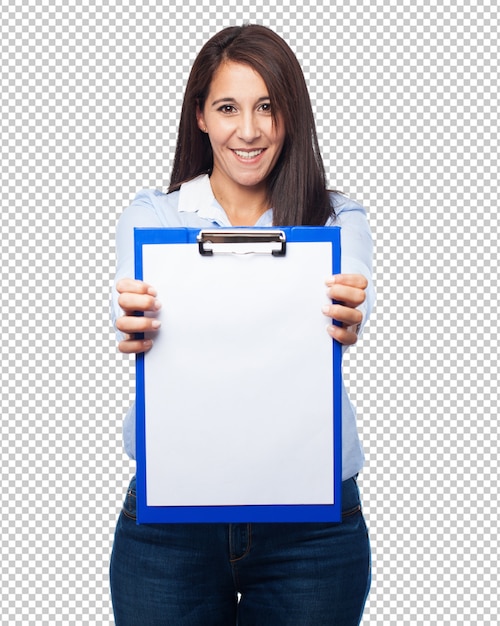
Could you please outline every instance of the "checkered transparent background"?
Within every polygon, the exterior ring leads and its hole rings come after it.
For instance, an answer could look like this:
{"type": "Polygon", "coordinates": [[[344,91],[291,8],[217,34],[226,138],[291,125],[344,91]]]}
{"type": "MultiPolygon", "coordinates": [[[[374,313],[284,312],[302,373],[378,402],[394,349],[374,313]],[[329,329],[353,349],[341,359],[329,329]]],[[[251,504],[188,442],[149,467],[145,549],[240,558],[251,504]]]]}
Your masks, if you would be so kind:
{"type": "Polygon", "coordinates": [[[108,298],[114,263],[115,220],[139,188],[167,186],[183,89],[193,57],[207,38],[224,26],[249,21],[270,25],[289,42],[303,65],[317,116],[318,130],[331,183],[367,206],[376,242],[377,307],[363,339],[346,360],[345,373],[359,410],[359,425],[368,456],[361,483],[373,547],[373,584],[363,624],[496,624],[498,611],[497,466],[497,288],[498,181],[497,10],[494,1],[472,3],[417,0],[285,2],[278,9],[261,2],[211,0],[128,3],[77,3],[72,0],[14,0],[1,6],[2,346],[1,533],[2,624],[112,624],[107,571],[115,520],[133,467],[121,448],[121,420],[133,393],[133,360],[117,354],[108,316],[108,298]]]}

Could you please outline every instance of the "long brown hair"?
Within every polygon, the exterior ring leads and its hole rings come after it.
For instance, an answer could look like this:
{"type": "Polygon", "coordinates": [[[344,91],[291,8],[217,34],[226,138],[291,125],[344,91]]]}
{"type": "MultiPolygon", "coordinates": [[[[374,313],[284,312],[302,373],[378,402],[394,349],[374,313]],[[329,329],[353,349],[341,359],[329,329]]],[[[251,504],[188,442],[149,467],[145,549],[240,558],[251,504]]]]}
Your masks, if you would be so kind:
{"type": "Polygon", "coordinates": [[[334,212],[326,186],[324,165],[320,154],[311,103],[302,70],[294,54],[282,38],[268,28],[260,25],[246,25],[239,27],[229,27],[219,32],[204,45],[194,62],[186,88],[181,115],[178,137],[170,183],[169,192],[177,190],[182,183],[204,173],[211,174],[213,166],[213,154],[208,136],[198,128],[196,116],[197,107],[203,110],[214,74],[222,62],[229,61],[248,65],[261,76],[268,90],[275,123],[278,115],[285,125],[286,137],[279,159],[268,179],[269,200],[273,209],[273,221],[275,225],[323,225],[334,212]]]}

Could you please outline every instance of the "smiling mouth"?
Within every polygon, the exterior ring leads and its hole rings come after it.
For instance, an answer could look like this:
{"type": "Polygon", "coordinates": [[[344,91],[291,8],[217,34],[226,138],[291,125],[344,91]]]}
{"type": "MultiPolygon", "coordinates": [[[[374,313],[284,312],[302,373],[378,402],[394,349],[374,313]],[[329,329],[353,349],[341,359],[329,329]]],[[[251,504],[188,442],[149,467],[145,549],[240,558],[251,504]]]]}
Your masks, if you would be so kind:
{"type": "Polygon", "coordinates": [[[264,152],[264,149],[258,149],[256,150],[247,151],[239,150],[233,150],[233,151],[238,157],[243,159],[250,160],[257,157],[264,152]]]}

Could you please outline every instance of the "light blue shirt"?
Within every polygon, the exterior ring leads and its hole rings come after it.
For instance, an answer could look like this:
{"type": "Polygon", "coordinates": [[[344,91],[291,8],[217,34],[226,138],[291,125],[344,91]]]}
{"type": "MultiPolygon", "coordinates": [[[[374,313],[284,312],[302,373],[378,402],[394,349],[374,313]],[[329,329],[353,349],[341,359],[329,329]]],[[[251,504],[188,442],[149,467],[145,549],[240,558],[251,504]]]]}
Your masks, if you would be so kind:
{"type": "MultiPolygon", "coordinates": [[[[116,242],[117,266],[115,281],[125,277],[134,277],[134,227],[187,227],[196,228],[231,227],[230,222],[225,212],[214,196],[208,175],[204,175],[182,185],[179,191],[168,194],[155,190],[146,190],[139,192],[131,204],[123,213],[118,221],[116,242]]],[[[373,243],[364,207],[338,193],[331,192],[332,202],[337,216],[325,225],[341,226],[341,273],[363,274],[368,280],[365,302],[358,308],[364,313],[360,334],[370,314],[374,300],[374,290],[371,276],[373,243]]],[[[342,479],[346,480],[360,471],[364,463],[364,456],[357,430],[355,409],[350,400],[342,381],[342,479]]],[[[125,450],[130,458],[135,459],[135,404],[132,404],[125,418],[123,432],[125,450]]],[[[112,324],[124,313],[118,305],[118,293],[113,288],[112,301],[112,324]]],[[[272,210],[269,210],[260,217],[254,226],[263,227],[272,226],[272,210]]],[[[123,335],[117,330],[117,338],[121,339],[123,335]]]]}

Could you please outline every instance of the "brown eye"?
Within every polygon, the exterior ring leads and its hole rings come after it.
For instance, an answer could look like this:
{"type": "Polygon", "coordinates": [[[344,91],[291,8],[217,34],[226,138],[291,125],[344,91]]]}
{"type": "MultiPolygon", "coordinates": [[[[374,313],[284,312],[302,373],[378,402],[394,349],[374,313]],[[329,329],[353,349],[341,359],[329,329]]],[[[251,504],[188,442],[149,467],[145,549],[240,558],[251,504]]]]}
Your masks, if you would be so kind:
{"type": "Polygon", "coordinates": [[[235,107],[231,105],[224,105],[219,108],[219,110],[223,113],[232,113],[236,111],[235,107]]]}

